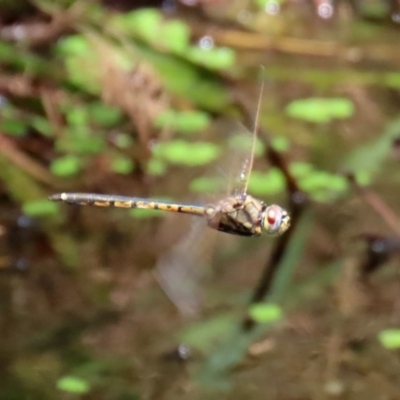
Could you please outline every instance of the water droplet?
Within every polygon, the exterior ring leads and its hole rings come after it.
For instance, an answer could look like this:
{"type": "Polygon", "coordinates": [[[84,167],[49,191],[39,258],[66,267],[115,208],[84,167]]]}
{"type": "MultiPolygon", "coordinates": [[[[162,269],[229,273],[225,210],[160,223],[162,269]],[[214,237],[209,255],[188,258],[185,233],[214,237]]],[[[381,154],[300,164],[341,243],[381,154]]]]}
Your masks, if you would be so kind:
{"type": "Polygon", "coordinates": [[[277,15],[280,11],[280,5],[278,2],[274,1],[268,1],[265,7],[266,14],[267,13],[271,15],[277,15]]]}
{"type": "Polygon", "coordinates": [[[209,50],[213,48],[214,46],[214,41],[212,37],[210,36],[203,36],[199,41],[199,47],[203,49],[204,50],[209,50]]]}
{"type": "Polygon", "coordinates": [[[317,10],[318,14],[321,18],[328,19],[332,17],[333,15],[333,10],[334,12],[332,5],[326,2],[324,2],[319,5],[317,10]]]}
{"type": "Polygon", "coordinates": [[[398,23],[400,23],[400,13],[394,13],[393,12],[392,17],[393,22],[398,23]]]}

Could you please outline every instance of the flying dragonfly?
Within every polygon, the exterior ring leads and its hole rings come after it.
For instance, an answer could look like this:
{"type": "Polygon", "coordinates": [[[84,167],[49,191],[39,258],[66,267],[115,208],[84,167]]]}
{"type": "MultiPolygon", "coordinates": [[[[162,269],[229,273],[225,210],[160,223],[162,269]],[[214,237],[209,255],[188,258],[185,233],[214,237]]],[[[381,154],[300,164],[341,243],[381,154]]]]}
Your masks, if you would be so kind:
{"type": "Polygon", "coordinates": [[[53,201],[61,201],[69,204],[102,207],[131,208],[159,210],[164,211],[187,214],[204,217],[209,227],[226,233],[243,236],[259,236],[264,232],[271,235],[281,235],[290,227],[290,218],[287,212],[278,205],[273,204],[268,206],[263,202],[253,197],[246,192],[242,192],[241,194],[228,197],[219,201],[217,204],[203,205],[188,204],[169,202],[146,198],[113,195],[86,193],[61,193],[52,195],[48,198],[53,201]]]}
{"type": "MultiPolygon", "coordinates": [[[[250,195],[247,190],[253,165],[256,145],[259,115],[263,89],[261,89],[257,110],[254,129],[251,136],[248,131],[244,134],[246,143],[233,160],[229,159],[229,163],[236,164],[227,180],[226,186],[231,186],[228,193],[216,201],[202,204],[178,203],[146,198],[104,194],[84,193],[60,193],[49,196],[49,200],[65,202],[69,204],[101,207],[132,208],[157,210],[190,215],[204,219],[208,227],[215,230],[235,235],[251,237],[259,236],[263,233],[274,236],[282,235],[290,226],[290,217],[286,210],[276,204],[268,205],[262,201],[250,195]]],[[[199,310],[199,297],[195,281],[202,274],[199,270],[199,234],[202,224],[192,224],[192,228],[185,234],[182,240],[158,261],[156,277],[168,296],[184,314],[193,314],[199,310]]]]}
{"type": "Polygon", "coordinates": [[[106,194],[82,193],[60,193],[51,195],[49,199],[53,201],[59,201],[74,205],[104,207],[149,209],[186,214],[203,217],[210,228],[227,233],[242,236],[260,236],[263,232],[275,236],[283,234],[290,227],[290,217],[286,210],[275,204],[269,205],[247,193],[248,185],[253,165],[259,114],[262,92],[261,90],[257,111],[250,152],[242,163],[238,179],[235,180],[235,184],[229,195],[212,204],[188,204],[162,201],[154,199],[106,194]]]}

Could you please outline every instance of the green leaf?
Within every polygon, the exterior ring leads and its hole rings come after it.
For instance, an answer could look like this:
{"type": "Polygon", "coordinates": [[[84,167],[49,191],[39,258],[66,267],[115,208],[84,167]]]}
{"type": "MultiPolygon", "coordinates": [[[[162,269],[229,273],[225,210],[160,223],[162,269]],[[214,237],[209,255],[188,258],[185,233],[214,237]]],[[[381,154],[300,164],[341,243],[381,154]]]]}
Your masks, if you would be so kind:
{"type": "Polygon", "coordinates": [[[89,382],[87,382],[81,378],[74,376],[65,376],[63,377],[57,381],[57,389],[61,391],[73,394],[85,394],[89,392],[90,391],[90,387],[88,383],[89,382]]]}
{"type": "Polygon", "coordinates": [[[79,158],[75,156],[72,155],[68,156],[62,157],[53,161],[50,165],[50,169],[54,175],[62,177],[68,177],[76,174],[80,171],[81,167],[81,162],[79,158]]]}
{"type": "Polygon", "coordinates": [[[153,157],[148,163],[147,166],[147,172],[151,175],[156,176],[160,176],[164,175],[167,169],[167,167],[166,163],[162,160],[153,157]]]}
{"type": "Polygon", "coordinates": [[[125,133],[118,133],[115,137],[114,141],[116,145],[120,148],[124,149],[128,148],[132,145],[133,141],[132,137],[129,135],[125,133]]]}
{"type": "Polygon", "coordinates": [[[385,82],[388,87],[393,87],[391,88],[399,89],[400,87],[400,73],[398,72],[390,72],[386,74],[385,73],[384,80],[385,82]]]}
{"type": "Polygon", "coordinates": [[[211,119],[208,113],[200,111],[184,111],[180,112],[172,110],[167,110],[156,117],[154,123],[155,127],[160,128],[164,128],[171,129],[177,132],[188,133],[192,133],[199,132],[205,130],[209,126],[211,119]]]}
{"type": "Polygon", "coordinates": [[[154,149],[154,154],[159,157],[171,163],[180,165],[195,166],[205,165],[217,158],[220,152],[220,148],[215,144],[207,142],[193,142],[193,143],[182,140],[174,140],[164,143],[158,144],[154,149]]]}
{"type": "Polygon", "coordinates": [[[134,164],[132,160],[128,158],[123,156],[119,156],[119,157],[113,160],[111,166],[113,171],[114,171],[121,174],[128,174],[132,172],[134,168],[134,164]]]}
{"type": "Polygon", "coordinates": [[[52,126],[47,119],[44,118],[39,116],[35,116],[34,118],[33,116],[31,123],[34,128],[35,129],[39,132],[45,136],[50,137],[54,136],[53,135],[52,126]]]}
{"type": "Polygon", "coordinates": [[[282,192],[285,188],[285,181],[284,177],[282,173],[278,168],[272,168],[266,173],[258,171],[253,171],[250,177],[249,188],[249,192],[257,196],[261,196],[274,195],[282,192]]]}
{"type": "Polygon", "coordinates": [[[200,177],[191,181],[189,185],[189,191],[196,193],[218,193],[220,190],[220,188],[226,186],[226,182],[224,182],[222,178],[216,177],[200,177]]]}
{"type": "Polygon", "coordinates": [[[366,186],[370,185],[372,181],[371,174],[367,171],[358,171],[360,172],[356,172],[354,176],[356,183],[361,186],[366,186]]]}
{"type": "Polygon", "coordinates": [[[390,349],[400,349],[400,329],[386,329],[388,330],[384,330],[379,333],[378,338],[380,342],[385,348],[390,349]]]}
{"type": "Polygon", "coordinates": [[[74,107],[70,107],[66,113],[66,117],[68,124],[74,127],[88,126],[88,117],[89,117],[87,108],[85,106],[81,105],[75,105],[74,107]]]}
{"type": "Polygon", "coordinates": [[[288,104],[285,111],[290,117],[302,119],[306,121],[317,123],[327,123],[334,119],[346,119],[350,117],[354,114],[354,105],[351,100],[344,98],[310,98],[308,99],[303,99],[295,100],[288,104]]]}
{"type": "Polygon", "coordinates": [[[211,351],[215,351],[215,343],[228,336],[230,332],[234,329],[236,321],[232,315],[222,314],[192,324],[188,324],[181,332],[179,336],[180,341],[198,349],[206,354],[211,351]]]}
{"type": "Polygon", "coordinates": [[[24,136],[27,132],[27,124],[24,122],[20,120],[14,119],[5,119],[1,121],[0,122],[0,126],[1,130],[5,132],[6,134],[14,136],[24,136]]]}
{"type": "Polygon", "coordinates": [[[90,48],[89,44],[87,40],[84,36],[76,34],[77,35],[70,35],[63,38],[58,41],[56,46],[56,50],[60,55],[67,56],[73,55],[86,56],[90,52],[90,48]]]}
{"type": "Polygon", "coordinates": [[[260,303],[250,306],[249,314],[254,321],[258,323],[270,323],[275,322],[281,320],[283,316],[281,308],[277,304],[269,303],[260,303]]]}
{"type": "Polygon", "coordinates": [[[311,163],[301,162],[294,162],[290,164],[289,168],[290,172],[294,175],[294,177],[298,179],[307,176],[314,171],[314,167],[311,163]]]}
{"type": "Polygon", "coordinates": [[[96,136],[95,132],[90,132],[87,127],[82,127],[78,128],[69,130],[66,135],[63,139],[58,141],[56,146],[57,150],[67,152],[77,153],[82,154],[97,154],[105,150],[106,144],[105,139],[102,135],[98,134],[96,136]]]}
{"type": "Polygon", "coordinates": [[[133,11],[114,19],[114,23],[127,32],[135,35],[139,35],[143,39],[151,43],[157,43],[160,37],[160,28],[162,24],[162,17],[160,13],[157,9],[153,8],[144,8],[137,11],[133,11]]]}
{"type": "Polygon", "coordinates": [[[340,175],[331,174],[327,172],[321,171],[313,171],[302,179],[299,180],[299,185],[301,189],[307,192],[311,193],[322,189],[332,191],[339,192],[343,192],[348,189],[348,182],[346,178],[340,175]]]}
{"type": "Polygon", "coordinates": [[[197,47],[192,47],[186,50],[185,55],[189,60],[195,64],[202,65],[209,68],[214,69],[226,69],[230,68],[234,66],[236,61],[236,54],[234,50],[230,48],[224,47],[213,47],[209,49],[204,49],[200,47],[196,46],[197,47]]]}
{"type": "Polygon", "coordinates": [[[281,4],[285,1],[283,0],[256,0],[256,4],[262,9],[266,9],[267,6],[273,4],[281,4]]]}
{"type": "Polygon", "coordinates": [[[284,152],[288,151],[290,147],[290,143],[289,139],[283,136],[275,136],[277,137],[273,137],[271,141],[271,144],[274,149],[275,150],[279,152],[284,152]]]}
{"type": "Polygon", "coordinates": [[[381,131],[374,139],[359,145],[347,156],[347,160],[343,163],[342,167],[354,173],[361,171],[370,175],[370,177],[374,174],[378,173],[383,167],[387,161],[389,155],[393,148],[393,141],[398,138],[400,127],[400,118],[397,118],[389,123],[382,133],[381,131]]]}
{"type": "Polygon", "coordinates": [[[206,75],[192,64],[180,58],[169,55],[163,54],[147,47],[138,45],[137,49],[140,53],[142,57],[149,61],[156,70],[162,81],[166,90],[181,96],[190,101],[191,101],[207,110],[215,111],[224,109],[230,103],[230,99],[225,87],[220,81],[213,76],[206,75]]]}
{"type": "Polygon", "coordinates": [[[75,85],[92,94],[99,94],[101,90],[100,83],[100,77],[101,71],[98,67],[99,63],[99,57],[94,48],[90,44],[86,37],[82,35],[71,35],[57,41],[56,51],[64,63],[68,73],[68,80],[75,85]]]}
{"type": "Polygon", "coordinates": [[[186,23],[178,20],[174,20],[176,21],[165,22],[162,29],[162,33],[159,39],[161,39],[162,43],[167,49],[179,54],[185,52],[189,44],[190,40],[190,30],[186,23]]]}
{"type": "Polygon", "coordinates": [[[121,111],[116,107],[110,106],[105,104],[101,102],[95,102],[88,105],[88,111],[91,119],[96,123],[104,127],[108,128],[117,125],[121,121],[122,115],[121,111]]]}
{"type": "Polygon", "coordinates": [[[26,202],[23,205],[23,212],[27,215],[32,217],[36,217],[50,215],[55,215],[60,211],[57,204],[46,199],[38,200],[26,202]]]}

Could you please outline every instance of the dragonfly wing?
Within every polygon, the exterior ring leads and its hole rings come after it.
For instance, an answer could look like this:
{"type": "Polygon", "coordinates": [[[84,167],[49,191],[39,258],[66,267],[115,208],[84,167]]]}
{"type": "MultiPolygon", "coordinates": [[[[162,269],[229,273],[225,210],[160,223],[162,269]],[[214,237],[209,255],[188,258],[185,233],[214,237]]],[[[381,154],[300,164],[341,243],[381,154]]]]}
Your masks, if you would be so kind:
{"type": "Polygon", "coordinates": [[[262,144],[257,138],[255,134],[250,132],[246,127],[235,121],[229,121],[219,128],[218,136],[224,144],[225,151],[220,159],[217,163],[216,168],[218,174],[223,177],[225,190],[224,196],[238,196],[246,192],[252,169],[254,156],[260,153],[262,144]]]}
{"type": "Polygon", "coordinates": [[[207,229],[206,221],[200,218],[195,218],[190,228],[181,239],[181,240],[162,256],[158,260],[155,274],[160,285],[168,297],[176,306],[183,315],[195,315],[201,310],[203,302],[203,289],[206,279],[211,275],[211,265],[212,241],[210,237],[214,234],[211,229],[207,229]]]}

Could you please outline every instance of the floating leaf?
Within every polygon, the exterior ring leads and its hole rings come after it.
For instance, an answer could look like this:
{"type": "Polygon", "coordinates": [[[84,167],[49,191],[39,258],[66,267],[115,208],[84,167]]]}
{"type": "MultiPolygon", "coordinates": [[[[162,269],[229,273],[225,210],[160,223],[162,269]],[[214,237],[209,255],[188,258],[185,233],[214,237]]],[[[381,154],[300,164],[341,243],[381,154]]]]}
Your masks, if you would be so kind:
{"type": "Polygon", "coordinates": [[[209,125],[211,120],[209,114],[201,111],[186,111],[180,112],[172,110],[167,110],[159,115],[154,122],[155,127],[160,128],[166,128],[171,129],[177,132],[190,133],[202,131],[206,129],[209,125]]]}
{"type": "Polygon", "coordinates": [[[249,187],[249,191],[253,194],[259,196],[274,195],[282,192],[285,188],[285,181],[284,177],[282,173],[279,169],[275,168],[271,168],[267,173],[257,171],[253,171],[250,177],[249,187]]]}
{"type": "Polygon", "coordinates": [[[299,185],[301,189],[307,192],[311,193],[322,189],[331,191],[340,192],[347,190],[348,186],[348,182],[346,178],[340,175],[331,174],[327,172],[321,171],[313,171],[305,177],[299,180],[299,185]]]}
{"type": "Polygon", "coordinates": [[[313,165],[309,163],[303,162],[294,162],[290,164],[289,168],[290,172],[294,175],[295,178],[301,178],[309,175],[314,169],[313,165]]]}
{"type": "Polygon", "coordinates": [[[384,330],[379,333],[378,338],[380,342],[385,348],[390,349],[400,349],[400,329],[386,329],[388,330],[384,330]]]}
{"type": "Polygon", "coordinates": [[[147,167],[147,171],[150,175],[157,176],[161,176],[165,174],[167,167],[165,162],[164,161],[157,158],[153,158],[148,162],[147,167]]]}
{"type": "Polygon", "coordinates": [[[70,35],[58,41],[56,49],[58,53],[69,56],[70,55],[81,55],[86,56],[90,51],[90,47],[87,40],[84,36],[80,35],[70,35]]]}
{"type": "Polygon", "coordinates": [[[14,119],[15,120],[9,119],[3,119],[0,123],[0,129],[5,133],[9,135],[16,136],[24,136],[27,132],[27,124],[24,122],[20,120],[14,119]]]}
{"type": "Polygon", "coordinates": [[[398,72],[390,72],[386,74],[385,73],[384,80],[385,82],[388,87],[393,87],[391,88],[399,89],[400,87],[400,73],[398,72]]]}
{"type": "Polygon", "coordinates": [[[117,125],[120,121],[122,117],[121,110],[116,107],[109,106],[101,102],[95,102],[88,105],[88,111],[91,119],[96,123],[102,126],[107,127],[111,127],[117,125]]]}
{"type": "Polygon", "coordinates": [[[132,172],[134,168],[134,164],[132,160],[128,158],[123,156],[119,156],[119,157],[113,160],[111,166],[113,171],[114,171],[121,174],[128,174],[132,172]]]}
{"type": "Polygon", "coordinates": [[[250,306],[249,314],[254,321],[258,323],[270,323],[278,321],[283,317],[282,311],[280,307],[276,304],[270,303],[260,303],[250,306]]]}
{"type": "Polygon", "coordinates": [[[182,140],[176,140],[158,144],[154,149],[154,154],[174,164],[193,166],[205,165],[214,160],[219,154],[220,150],[218,146],[212,143],[206,142],[193,142],[193,143],[182,140]]]}
{"type": "Polygon", "coordinates": [[[283,152],[288,151],[290,147],[290,143],[289,139],[283,136],[277,136],[272,138],[271,143],[273,149],[279,152],[283,152]]]}
{"type": "Polygon", "coordinates": [[[100,80],[101,69],[98,68],[99,62],[99,57],[94,48],[90,44],[86,37],[82,35],[71,35],[61,39],[57,42],[56,49],[57,52],[65,63],[66,68],[68,72],[68,78],[73,84],[82,88],[90,93],[99,94],[101,89],[100,80]]]}
{"type": "Polygon", "coordinates": [[[291,117],[302,119],[306,121],[318,123],[327,123],[334,119],[345,119],[351,117],[354,113],[354,105],[351,100],[344,98],[309,98],[307,99],[301,99],[292,101],[286,108],[285,112],[291,117]]]}
{"type": "Polygon", "coordinates": [[[33,116],[31,123],[34,128],[35,129],[39,132],[45,136],[49,137],[53,136],[53,130],[52,126],[47,119],[44,118],[39,116],[35,116],[34,118],[33,116]]]}
{"type": "Polygon", "coordinates": [[[269,6],[275,5],[279,5],[283,3],[284,0],[256,0],[256,4],[262,9],[266,9],[269,6]]]}
{"type": "Polygon", "coordinates": [[[360,172],[356,172],[354,176],[356,183],[361,186],[366,186],[370,185],[372,180],[371,175],[368,171],[358,171],[360,172]]]}
{"type": "Polygon", "coordinates": [[[125,149],[131,146],[133,142],[133,140],[131,136],[127,134],[123,133],[119,133],[114,137],[114,141],[117,146],[121,148],[125,149]]]}
{"type": "Polygon", "coordinates": [[[188,26],[183,22],[178,20],[174,20],[176,21],[165,22],[162,28],[162,32],[159,37],[162,41],[162,43],[167,49],[177,53],[181,54],[186,51],[189,44],[190,38],[190,30],[188,26]]]}
{"type": "Polygon", "coordinates": [[[164,85],[166,90],[178,95],[180,95],[205,109],[214,111],[224,109],[230,102],[229,96],[224,86],[219,80],[212,76],[201,73],[198,68],[192,64],[180,58],[160,53],[146,47],[138,45],[137,48],[143,58],[149,61],[156,70],[164,85]]]}
{"type": "Polygon", "coordinates": [[[95,135],[95,132],[91,132],[87,127],[80,127],[82,128],[71,129],[63,139],[57,142],[57,149],[61,151],[83,154],[96,154],[101,152],[105,150],[106,145],[105,138],[101,135],[95,135]]]}
{"type": "Polygon", "coordinates": [[[84,394],[89,392],[90,391],[90,387],[88,383],[89,382],[87,382],[81,378],[74,376],[65,376],[58,380],[57,385],[57,389],[68,393],[77,394],[84,394]]]}
{"type": "Polygon", "coordinates": [[[81,162],[79,158],[75,156],[72,155],[68,156],[62,157],[55,160],[50,164],[50,168],[53,174],[57,176],[66,177],[77,174],[80,170],[81,166],[81,162]]]}
{"type": "Polygon", "coordinates": [[[195,193],[216,193],[220,192],[221,187],[226,186],[226,182],[224,182],[222,178],[214,177],[201,177],[195,179],[190,182],[189,186],[189,190],[195,193]]]}
{"type": "Polygon", "coordinates": [[[69,108],[66,114],[66,118],[69,125],[76,127],[87,126],[89,118],[87,109],[85,106],[77,104],[73,107],[69,108]]]}
{"type": "Polygon", "coordinates": [[[135,11],[133,11],[120,15],[112,20],[113,24],[131,34],[139,36],[150,43],[156,43],[160,37],[160,27],[162,24],[162,17],[159,11],[154,8],[145,8],[135,11]]]}
{"type": "Polygon", "coordinates": [[[361,171],[367,173],[371,176],[379,172],[382,168],[393,148],[393,141],[397,139],[399,135],[400,125],[400,118],[396,118],[393,122],[389,123],[383,132],[382,132],[373,139],[356,147],[347,157],[347,159],[343,164],[343,168],[354,173],[361,171]]]}
{"type": "Polygon", "coordinates": [[[234,327],[236,322],[233,316],[231,315],[222,314],[193,324],[189,324],[179,335],[179,340],[184,343],[194,347],[206,353],[215,350],[215,343],[223,337],[227,337],[234,327]]]}
{"type": "Polygon", "coordinates": [[[38,200],[26,202],[23,205],[23,210],[24,214],[32,217],[36,217],[48,215],[56,215],[59,211],[58,205],[56,203],[48,201],[46,198],[42,200],[38,200]]]}
{"type": "Polygon", "coordinates": [[[197,47],[192,47],[186,50],[185,56],[192,62],[196,64],[202,65],[212,69],[225,69],[230,68],[234,66],[236,61],[236,54],[234,50],[230,48],[226,47],[213,47],[209,49],[205,49],[195,46],[197,47]]]}

